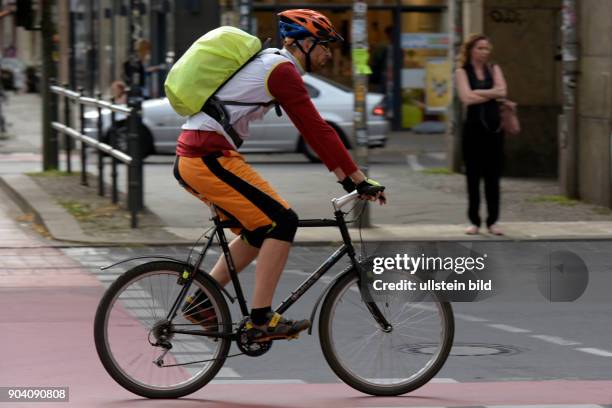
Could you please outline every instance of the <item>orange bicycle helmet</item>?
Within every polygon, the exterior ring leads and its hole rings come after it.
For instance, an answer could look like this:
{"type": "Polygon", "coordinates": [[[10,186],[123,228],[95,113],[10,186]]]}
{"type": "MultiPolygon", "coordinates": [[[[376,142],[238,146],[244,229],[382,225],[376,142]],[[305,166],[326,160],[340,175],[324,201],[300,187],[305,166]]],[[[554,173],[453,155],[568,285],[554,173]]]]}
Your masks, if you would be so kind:
{"type": "Polygon", "coordinates": [[[319,12],[307,9],[295,9],[282,12],[277,15],[280,17],[279,29],[283,38],[288,37],[298,39],[302,39],[308,37],[313,37],[321,41],[343,41],[342,37],[334,28],[331,22],[326,16],[319,12]]]}
{"type": "Polygon", "coordinates": [[[295,40],[294,44],[306,57],[306,71],[311,72],[312,65],[310,55],[319,43],[323,44],[328,42],[343,41],[342,37],[334,28],[331,22],[326,16],[319,12],[307,9],[295,9],[282,12],[278,14],[280,19],[279,24],[279,30],[282,38],[291,38],[295,40]],[[298,41],[310,37],[314,38],[313,46],[306,52],[298,41]]]}

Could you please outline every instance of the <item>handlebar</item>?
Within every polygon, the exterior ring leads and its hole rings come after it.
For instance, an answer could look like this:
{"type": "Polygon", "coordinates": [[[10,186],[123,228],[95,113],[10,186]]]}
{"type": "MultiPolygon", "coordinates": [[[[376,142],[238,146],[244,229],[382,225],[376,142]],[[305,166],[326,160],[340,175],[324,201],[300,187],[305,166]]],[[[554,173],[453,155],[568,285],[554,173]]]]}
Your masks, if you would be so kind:
{"type": "MultiPolygon", "coordinates": [[[[332,199],[332,204],[335,210],[337,211],[356,200],[359,199],[360,194],[356,190],[341,197],[332,199]]],[[[375,185],[367,187],[365,194],[368,195],[375,196],[376,194],[385,190],[385,186],[373,186],[375,185]]]]}

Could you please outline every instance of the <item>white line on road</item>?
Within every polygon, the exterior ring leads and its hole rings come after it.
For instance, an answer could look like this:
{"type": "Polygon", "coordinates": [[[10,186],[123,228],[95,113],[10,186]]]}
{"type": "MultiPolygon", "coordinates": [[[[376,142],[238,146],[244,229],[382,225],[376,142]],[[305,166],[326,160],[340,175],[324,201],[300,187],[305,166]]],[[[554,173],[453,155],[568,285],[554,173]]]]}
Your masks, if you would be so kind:
{"type": "Polygon", "coordinates": [[[115,281],[118,277],[118,275],[107,275],[97,274],[96,276],[100,281],[105,282],[111,282],[115,281]]]}
{"type": "Polygon", "coordinates": [[[229,378],[236,377],[240,377],[240,376],[236,371],[231,368],[227,367],[223,367],[219,372],[216,377],[218,378],[221,377],[219,378],[231,377],[229,378]]]}
{"type": "Polygon", "coordinates": [[[486,319],[477,317],[469,315],[456,313],[458,314],[455,314],[455,317],[461,320],[463,320],[473,322],[484,322],[489,321],[486,319]]]}
{"type": "Polygon", "coordinates": [[[576,350],[595,355],[606,357],[612,357],[612,352],[595,348],[577,348],[576,350]]]}
{"type": "Polygon", "coordinates": [[[560,337],[555,336],[543,335],[531,335],[531,337],[535,338],[551,343],[558,345],[565,346],[579,345],[582,343],[571,340],[564,339],[560,337]]]}
{"type": "Polygon", "coordinates": [[[452,378],[434,378],[429,381],[431,383],[458,383],[460,382],[452,378]]]}
{"type": "MultiPolygon", "coordinates": [[[[367,381],[375,383],[378,382],[388,382],[386,383],[394,382],[398,382],[406,379],[402,378],[368,378],[367,381]]],[[[429,381],[429,383],[458,383],[458,381],[452,378],[434,378],[429,381]]]]}
{"type": "Polygon", "coordinates": [[[412,154],[408,155],[406,155],[406,159],[407,163],[412,170],[416,171],[420,171],[424,169],[424,167],[420,164],[416,155],[412,154]]]}
{"type": "Polygon", "coordinates": [[[276,380],[272,379],[266,380],[268,379],[256,379],[248,380],[250,379],[232,380],[215,380],[210,381],[210,384],[306,384],[306,382],[302,380],[296,379],[278,379],[276,380]]]}
{"type": "Polygon", "coordinates": [[[600,405],[590,404],[548,404],[546,405],[505,405],[487,406],[484,408],[604,408],[600,405]]]}
{"type": "Polygon", "coordinates": [[[488,324],[488,326],[494,328],[505,331],[515,333],[527,333],[531,331],[529,330],[528,330],[508,325],[500,324],[488,324]]]}

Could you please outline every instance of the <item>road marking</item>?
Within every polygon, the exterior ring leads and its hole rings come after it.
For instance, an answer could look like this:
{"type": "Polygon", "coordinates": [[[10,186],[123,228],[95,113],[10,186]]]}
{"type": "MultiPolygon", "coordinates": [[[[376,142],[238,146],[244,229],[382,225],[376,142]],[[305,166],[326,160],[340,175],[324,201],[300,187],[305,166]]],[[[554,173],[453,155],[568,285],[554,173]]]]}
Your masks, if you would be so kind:
{"type": "Polygon", "coordinates": [[[411,155],[406,155],[406,159],[407,163],[412,170],[417,171],[421,171],[425,168],[419,163],[417,156],[413,154],[409,154],[411,155]]]}
{"type": "Polygon", "coordinates": [[[577,348],[576,350],[595,355],[606,357],[612,357],[612,352],[595,348],[577,348]]]}
{"type": "Polygon", "coordinates": [[[272,379],[254,379],[248,380],[250,379],[232,380],[219,380],[215,379],[210,382],[210,384],[306,384],[306,382],[302,380],[296,379],[280,379],[276,380],[272,379]]]}
{"type": "Polygon", "coordinates": [[[223,367],[219,372],[216,377],[224,378],[226,377],[233,378],[237,377],[241,377],[236,371],[231,368],[227,367],[223,367]]]}
{"type": "Polygon", "coordinates": [[[111,282],[115,281],[118,277],[118,275],[109,275],[103,274],[105,275],[100,274],[96,274],[96,276],[100,281],[105,282],[111,282]]]}
{"type": "Polygon", "coordinates": [[[505,331],[515,333],[527,333],[531,331],[529,330],[528,330],[508,325],[500,324],[488,324],[488,326],[494,328],[505,331]]]}
{"type": "Polygon", "coordinates": [[[531,337],[539,339],[544,341],[563,346],[579,345],[582,343],[571,340],[567,340],[560,337],[544,335],[531,335],[531,337]]]}
{"type": "MultiPolygon", "coordinates": [[[[404,378],[370,378],[366,379],[366,381],[374,383],[383,382],[397,382],[405,380],[404,378]]],[[[454,379],[450,378],[434,378],[429,381],[429,383],[441,383],[445,384],[454,383],[458,383],[458,381],[454,379]]]]}
{"type": "Polygon", "coordinates": [[[487,406],[484,408],[604,408],[600,405],[590,404],[579,404],[581,405],[573,404],[548,404],[544,405],[501,405],[487,406]]]}
{"type": "Polygon", "coordinates": [[[434,378],[429,381],[431,383],[447,383],[445,384],[452,383],[458,383],[460,382],[452,378],[434,378]]]}
{"type": "Polygon", "coordinates": [[[486,319],[477,317],[469,315],[461,314],[455,314],[455,317],[462,320],[473,322],[484,322],[489,321],[486,319]]]}

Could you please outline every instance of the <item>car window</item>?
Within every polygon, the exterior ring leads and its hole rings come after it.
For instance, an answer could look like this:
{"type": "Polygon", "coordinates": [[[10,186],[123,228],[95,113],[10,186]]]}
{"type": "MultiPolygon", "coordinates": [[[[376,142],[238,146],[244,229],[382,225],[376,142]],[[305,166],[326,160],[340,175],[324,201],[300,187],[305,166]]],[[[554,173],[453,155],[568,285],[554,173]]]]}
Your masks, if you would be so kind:
{"type": "Polygon", "coordinates": [[[320,91],[311,85],[304,83],[305,86],[310,97],[311,98],[316,98],[319,96],[320,92],[320,91]]]}

